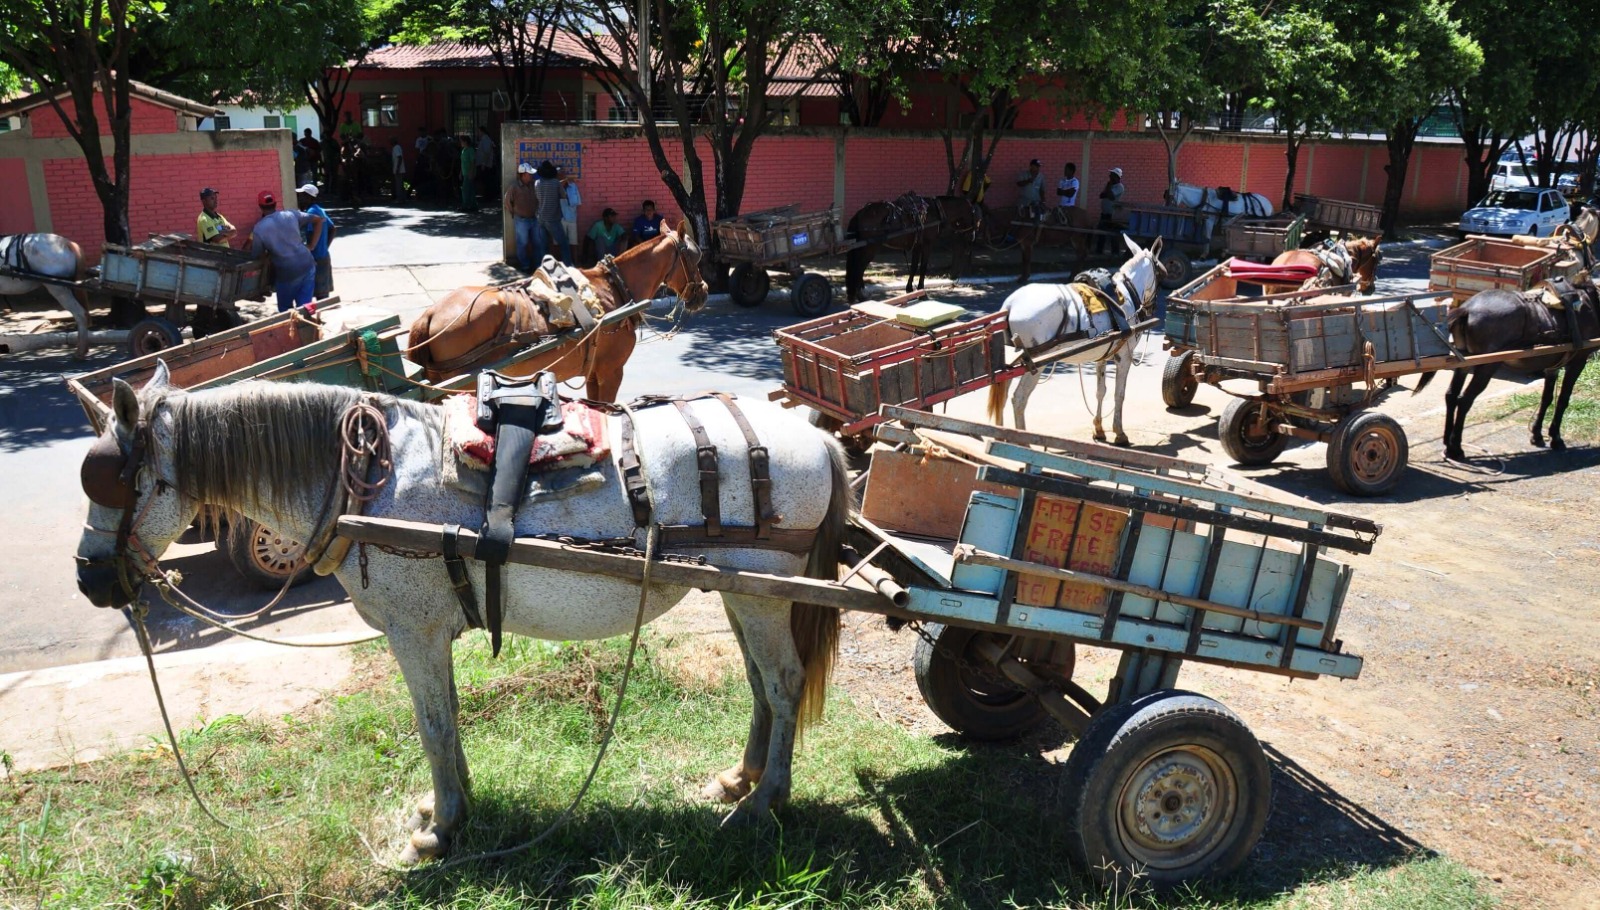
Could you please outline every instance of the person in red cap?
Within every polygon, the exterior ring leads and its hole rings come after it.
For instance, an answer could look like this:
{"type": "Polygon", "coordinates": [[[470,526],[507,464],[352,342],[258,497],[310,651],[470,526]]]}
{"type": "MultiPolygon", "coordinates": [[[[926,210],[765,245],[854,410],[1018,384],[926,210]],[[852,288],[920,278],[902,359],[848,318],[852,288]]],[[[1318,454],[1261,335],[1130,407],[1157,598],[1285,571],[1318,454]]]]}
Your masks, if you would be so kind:
{"type": "Polygon", "coordinates": [[[262,218],[256,223],[245,249],[259,251],[262,260],[271,259],[279,313],[311,303],[315,289],[315,262],[311,250],[319,246],[325,227],[325,219],[320,216],[293,210],[278,211],[275,196],[268,190],[257,195],[262,218]],[[310,227],[310,240],[302,240],[302,227],[310,227]]]}

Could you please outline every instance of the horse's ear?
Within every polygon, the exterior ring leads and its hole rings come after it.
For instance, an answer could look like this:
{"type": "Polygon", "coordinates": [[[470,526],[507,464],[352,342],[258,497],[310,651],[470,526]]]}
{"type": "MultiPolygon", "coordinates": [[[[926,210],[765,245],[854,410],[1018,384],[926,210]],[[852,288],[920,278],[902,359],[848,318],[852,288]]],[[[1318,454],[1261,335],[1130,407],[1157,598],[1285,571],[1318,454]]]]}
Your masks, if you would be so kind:
{"type": "Polygon", "coordinates": [[[155,371],[144,387],[145,392],[167,392],[171,386],[169,370],[163,359],[158,359],[155,371]]]}
{"type": "Polygon", "coordinates": [[[113,412],[118,426],[121,430],[131,433],[137,426],[139,415],[139,403],[137,394],[129,383],[116,377],[113,381],[113,412]]]}
{"type": "Polygon", "coordinates": [[[692,241],[698,242],[698,238],[695,235],[691,222],[686,218],[681,218],[676,228],[676,232],[692,241]]]}

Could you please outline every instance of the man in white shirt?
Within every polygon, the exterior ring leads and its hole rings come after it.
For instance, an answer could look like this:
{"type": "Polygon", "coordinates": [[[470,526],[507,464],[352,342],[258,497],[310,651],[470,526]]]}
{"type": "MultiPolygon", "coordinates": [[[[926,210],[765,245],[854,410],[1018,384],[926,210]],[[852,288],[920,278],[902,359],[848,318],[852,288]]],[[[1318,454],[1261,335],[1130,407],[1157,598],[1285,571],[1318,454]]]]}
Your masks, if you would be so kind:
{"type": "Polygon", "coordinates": [[[397,136],[392,138],[390,153],[393,183],[393,199],[398,202],[405,197],[404,179],[406,172],[406,166],[403,148],[397,136]]]}

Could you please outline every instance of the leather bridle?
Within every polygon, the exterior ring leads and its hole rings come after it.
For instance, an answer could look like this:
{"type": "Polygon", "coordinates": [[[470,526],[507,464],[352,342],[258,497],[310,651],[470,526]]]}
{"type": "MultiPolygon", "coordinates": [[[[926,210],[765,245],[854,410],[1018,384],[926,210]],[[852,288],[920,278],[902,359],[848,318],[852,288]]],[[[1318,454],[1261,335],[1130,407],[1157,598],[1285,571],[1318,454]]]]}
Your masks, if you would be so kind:
{"type": "Polygon", "coordinates": [[[696,311],[703,306],[709,293],[709,288],[699,274],[701,255],[698,249],[691,252],[688,248],[688,243],[682,232],[673,232],[675,252],[675,266],[681,273],[683,281],[683,291],[679,294],[683,297],[687,310],[696,311]]]}

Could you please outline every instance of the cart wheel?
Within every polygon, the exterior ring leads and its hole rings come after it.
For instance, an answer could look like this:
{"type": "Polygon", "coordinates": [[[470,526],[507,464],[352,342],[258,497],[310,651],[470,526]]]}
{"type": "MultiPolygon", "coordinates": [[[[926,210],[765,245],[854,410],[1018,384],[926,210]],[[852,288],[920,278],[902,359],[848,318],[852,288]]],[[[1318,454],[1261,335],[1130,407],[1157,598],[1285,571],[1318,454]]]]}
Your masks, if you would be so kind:
{"type": "Polygon", "coordinates": [[[181,330],[170,321],[162,317],[150,316],[141,320],[130,329],[129,346],[132,357],[137,358],[158,352],[182,343],[181,330]]]}
{"type": "Polygon", "coordinates": [[[826,314],[832,305],[832,288],[825,276],[813,273],[802,273],[793,283],[791,289],[791,304],[798,315],[812,318],[826,314]]]}
{"type": "Polygon", "coordinates": [[[1163,401],[1169,409],[1178,409],[1186,407],[1192,403],[1197,391],[1198,383],[1192,368],[1195,351],[1189,350],[1170,357],[1163,367],[1161,389],[1163,401]]]}
{"type": "Polygon", "coordinates": [[[1194,268],[1191,260],[1187,253],[1174,247],[1164,247],[1159,258],[1165,273],[1158,283],[1161,287],[1171,290],[1179,288],[1186,284],[1192,279],[1194,268]]]}
{"type": "Polygon", "coordinates": [[[1327,451],[1328,469],[1336,485],[1346,492],[1360,496],[1378,496],[1394,488],[1408,463],[1408,440],[1402,427],[1392,418],[1376,411],[1362,411],[1348,417],[1336,426],[1327,451]]]}
{"type": "Polygon", "coordinates": [[[1260,410],[1265,404],[1257,400],[1233,399],[1224,410],[1218,421],[1218,436],[1225,452],[1239,465],[1257,466],[1271,463],[1281,454],[1288,442],[1288,437],[1271,427],[1260,431],[1255,424],[1260,410]]]}
{"type": "Polygon", "coordinates": [[[770,286],[770,278],[765,269],[759,268],[750,263],[740,263],[732,270],[729,287],[730,298],[737,304],[744,307],[754,307],[760,305],[768,294],[770,286]]]}
{"type": "Polygon", "coordinates": [[[914,650],[914,672],[919,689],[928,707],[952,729],[970,739],[988,741],[1012,739],[1034,728],[1048,716],[1036,697],[1016,686],[987,664],[972,645],[980,637],[995,634],[966,628],[926,622],[923,628],[938,646],[919,637],[914,650]]]}
{"type": "Polygon", "coordinates": [[[1166,689],[1107,709],[1095,717],[1082,740],[1072,749],[1065,767],[1071,827],[1069,847],[1082,868],[1109,887],[1124,888],[1140,880],[1164,890],[1199,878],[1226,875],[1244,862],[1259,839],[1270,812],[1271,788],[1269,765],[1257,740],[1241,720],[1223,705],[1202,695],[1166,689]]]}
{"type": "Polygon", "coordinates": [[[303,544],[283,536],[273,529],[254,521],[234,515],[229,525],[223,544],[225,553],[238,572],[257,587],[275,591],[281,588],[288,576],[295,575],[294,585],[304,584],[312,579],[313,573],[309,571],[303,557],[305,548],[303,544]]]}

